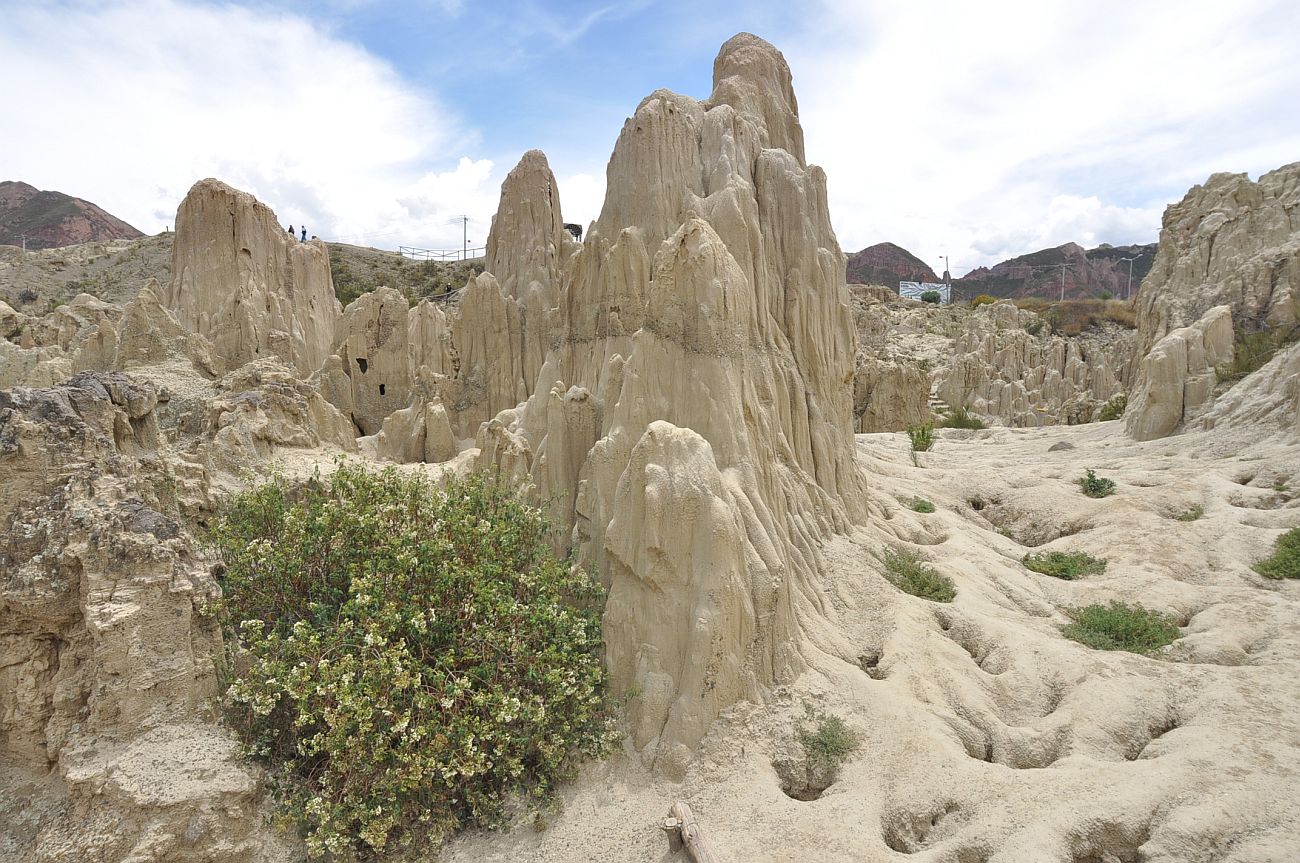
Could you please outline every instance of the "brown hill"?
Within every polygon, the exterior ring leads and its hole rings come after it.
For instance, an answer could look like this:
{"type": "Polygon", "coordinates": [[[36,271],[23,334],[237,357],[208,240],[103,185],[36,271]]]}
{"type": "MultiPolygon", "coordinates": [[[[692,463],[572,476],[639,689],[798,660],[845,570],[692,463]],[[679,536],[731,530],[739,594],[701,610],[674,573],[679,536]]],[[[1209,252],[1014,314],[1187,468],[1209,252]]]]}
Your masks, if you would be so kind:
{"type": "Polygon", "coordinates": [[[90,202],[55,191],[42,191],[24,182],[4,181],[0,183],[0,245],[24,245],[30,250],[53,248],[92,242],[103,242],[118,239],[133,239],[143,236],[142,232],[90,202]]]}
{"type": "Polygon", "coordinates": [[[1138,256],[1132,263],[1131,287],[1134,294],[1145,275],[1150,271],[1154,258],[1155,244],[1120,246],[1102,245],[1088,251],[1073,242],[1061,246],[1016,257],[989,267],[976,268],[953,282],[955,299],[968,299],[984,294],[1000,298],[1017,298],[1035,296],[1058,300],[1062,292],[1062,267],[1065,298],[1083,299],[1110,296],[1123,299],[1129,291],[1129,262],[1125,259],[1138,256]]]}
{"type": "Polygon", "coordinates": [[[938,278],[930,267],[910,252],[892,243],[884,241],[847,256],[847,281],[851,284],[880,284],[896,289],[899,281],[937,282],[938,278]]]}

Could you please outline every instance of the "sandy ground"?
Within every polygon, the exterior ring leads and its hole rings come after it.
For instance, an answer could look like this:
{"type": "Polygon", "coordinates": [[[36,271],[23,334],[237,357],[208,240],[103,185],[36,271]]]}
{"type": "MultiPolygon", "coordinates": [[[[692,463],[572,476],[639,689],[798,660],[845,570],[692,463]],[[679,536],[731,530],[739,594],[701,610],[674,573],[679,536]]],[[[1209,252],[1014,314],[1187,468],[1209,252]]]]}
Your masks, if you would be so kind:
{"type": "Polygon", "coordinates": [[[1144,444],[1127,440],[1118,421],[1074,427],[941,432],[936,448],[912,464],[905,434],[859,435],[859,461],[871,477],[877,500],[864,526],[824,548],[824,579],[800,601],[809,670],[761,705],[739,704],[715,725],[683,783],[648,776],[634,751],[588,767],[564,795],[563,811],[500,833],[470,833],[449,846],[444,858],[456,861],[677,861],[658,826],[674,799],[688,800],[724,861],[856,861],[1129,863],[1133,861],[1296,861],[1300,850],[1300,584],[1269,582],[1249,569],[1282,530],[1300,523],[1300,445],[1230,433],[1193,433],[1144,444]],[[1063,608],[1114,599],[1137,602],[1177,617],[1183,638],[1151,657],[1089,649],[1062,637],[1063,608]],[[821,798],[804,802],[785,795],[774,763],[795,754],[791,728],[807,704],[845,718],[862,743],[821,798]],[[942,605],[902,594],[884,579],[877,555],[885,546],[915,548],[958,584],[956,600],[942,605]],[[1028,551],[1083,550],[1110,561],[1106,573],[1071,582],[1031,573],[1019,561],[1028,551]],[[1084,497],[1075,481],[1087,467],[1118,482],[1117,493],[1100,501],[1084,497]],[[934,502],[936,514],[915,514],[896,499],[916,495],[934,502]],[[1198,504],[1206,511],[1201,519],[1182,523],[1171,516],[1198,504]]]}

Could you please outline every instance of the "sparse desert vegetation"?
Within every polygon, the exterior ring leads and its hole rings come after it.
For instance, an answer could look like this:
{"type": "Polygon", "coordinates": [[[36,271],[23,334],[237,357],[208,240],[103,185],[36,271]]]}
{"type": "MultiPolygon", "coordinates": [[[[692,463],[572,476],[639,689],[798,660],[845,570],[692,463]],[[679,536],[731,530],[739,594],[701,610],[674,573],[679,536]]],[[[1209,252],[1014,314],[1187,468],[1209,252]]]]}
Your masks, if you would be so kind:
{"type": "Polygon", "coordinates": [[[956,588],[952,580],[929,565],[919,553],[909,549],[895,550],[886,548],[880,556],[885,567],[887,578],[902,591],[911,595],[936,602],[951,602],[956,594],[956,588]]]}
{"type": "Polygon", "coordinates": [[[1116,486],[1113,480],[1102,477],[1098,477],[1093,469],[1087,469],[1084,476],[1077,480],[1084,495],[1093,498],[1104,498],[1114,493],[1116,486]]]}
{"type": "Polygon", "coordinates": [[[1089,575],[1104,573],[1107,561],[1084,552],[1047,551],[1027,554],[1022,561],[1027,568],[1038,573],[1065,580],[1074,580],[1089,575]]]}
{"type": "Polygon", "coordinates": [[[1266,578],[1277,580],[1286,579],[1300,579],[1300,528],[1293,528],[1280,535],[1275,541],[1273,554],[1258,561],[1253,568],[1266,578]]]}
{"type": "Polygon", "coordinates": [[[1175,641],[1181,634],[1176,622],[1171,616],[1150,610],[1140,605],[1113,601],[1108,604],[1096,604],[1066,610],[1066,614],[1072,621],[1061,630],[1067,638],[1096,649],[1148,654],[1175,641]]]}

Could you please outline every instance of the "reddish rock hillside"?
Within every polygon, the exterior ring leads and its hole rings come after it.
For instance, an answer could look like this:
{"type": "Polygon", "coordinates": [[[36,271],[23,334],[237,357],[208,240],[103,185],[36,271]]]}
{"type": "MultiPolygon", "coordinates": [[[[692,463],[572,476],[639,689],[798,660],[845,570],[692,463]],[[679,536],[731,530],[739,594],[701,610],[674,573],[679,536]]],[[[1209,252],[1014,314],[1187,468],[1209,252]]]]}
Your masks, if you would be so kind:
{"type": "Polygon", "coordinates": [[[938,278],[928,265],[908,251],[892,243],[885,242],[871,246],[848,256],[847,265],[847,281],[851,284],[881,284],[897,290],[899,281],[938,282],[938,278]]]}
{"type": "Polygon", "coordinates": [[[117,239],[133,239],[143,236],[140,231],[90,202],[58,192],[38,190],[25,182],[3,181],[0,185],[0,244],[22,245],[25,239],[27,249],[53,248],[90,242],[99,242],[117,239]]]}

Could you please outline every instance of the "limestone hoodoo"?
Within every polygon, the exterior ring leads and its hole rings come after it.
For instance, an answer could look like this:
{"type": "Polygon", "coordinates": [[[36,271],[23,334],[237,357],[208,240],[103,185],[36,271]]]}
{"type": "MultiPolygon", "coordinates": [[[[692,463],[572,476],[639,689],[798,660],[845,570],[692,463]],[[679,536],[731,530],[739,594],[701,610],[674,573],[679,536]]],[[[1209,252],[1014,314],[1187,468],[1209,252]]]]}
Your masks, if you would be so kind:
{"type": "Polygon", "coordinates": [[[177,211],[171,280],[163,302],[189,330],[211,339],[217,356],[229,369],[262,357],[277,356],[304,377],[317,369],[332,352],[335,327],[340,311],[334,292],[326,246],[320,240],[302,243],[287,234],[271,209],[249,194],[210,178],[194,184],[177,211]]]}
{"type": "Polygon", "coordinates": [[[719,712],[742,698],[760,702],[768,685],[790,679],[801,669],[799,615],[819,602],[813,589],[820,539],[846,524],[863,499],[853,440],[854,336],[844,277],[845,260],[830,226],[823,171],[806,163],[788,67],[779,51],[754,35],[741,34],[726,42],[715,64],[714,93],[704,102],[662,90],[646,98],[625,124],[610,161],[604,207],[586,242],[563,272],[554,337],[532,394],[521,411],[505,411],[479,433],[482,458],[511,473],[528,472],[544,496],[558,495],[558,514],[574,525],[570,541],[610,588],[604,621],[609,663],[616,687],[640,692],[630,708],[633,742],[662,768],[677,771],[719,712]]]}

